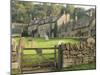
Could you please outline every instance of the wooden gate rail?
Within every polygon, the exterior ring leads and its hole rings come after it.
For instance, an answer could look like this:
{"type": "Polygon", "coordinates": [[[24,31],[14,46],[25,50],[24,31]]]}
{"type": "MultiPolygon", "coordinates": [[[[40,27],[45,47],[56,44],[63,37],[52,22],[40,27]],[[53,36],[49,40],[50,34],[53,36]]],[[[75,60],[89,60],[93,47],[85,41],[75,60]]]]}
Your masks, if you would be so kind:
{"type": "Polygon", "coordinates": [[[23,48],[23,50],[31,50],[42,49],[49,49],[53,50],[54,49],[58,49],[58,47],[52,47],[48,48],[23,48]]]}
{"type": "Polygon", "coordinates": [[[49,48],[23,48],[23,50],[37,50],[37,49],[41,49],[41,50],[45,49],[45,50],[49,50],[50,49],[50,50],[54,50],[54,56],[55,58],[54,58],[55,63],[54,64],[55,64],[56,68],[58,70],[60,71],[62,68],[63,67],[63,50],[64,50],[64,45],[59,45],[58,47],[56,46],[55,47],[49,47],[49,48]],[[58,50],[58,53],[57,52],[56,50],[58,50]],[[58,54],[58,55],[57,54],[58,54]],[[57,56],[56,55],[57,55],[57,56]]]}

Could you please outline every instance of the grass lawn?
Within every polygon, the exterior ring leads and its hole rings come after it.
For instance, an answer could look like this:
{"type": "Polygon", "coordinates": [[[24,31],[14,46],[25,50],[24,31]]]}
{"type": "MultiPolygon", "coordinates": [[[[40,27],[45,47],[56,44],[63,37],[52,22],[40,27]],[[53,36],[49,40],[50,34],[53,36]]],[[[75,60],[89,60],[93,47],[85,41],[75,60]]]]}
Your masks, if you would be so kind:
{"type": "Polygon", "coordinates": [[[89,64],[84,64],[72,66],[67,68],[63,68],[62,71],[69,71],[82,70],[91,70],[89,69],[93,70],[91,69],[96,69],[96,63],[87,63],[89,64]]]}
{"type": "MultiPolygon", "coordinates": [[[[65,43],[73,43],[71,44],[75,43],[78,43],[79,41],[74,39],[66,38],[62,39],[56,38],[54,39],[52,38],[48,40],[46,40],[43,38],[32,38],[32,39],[31,43],[29,40],[30,38],[29,37],[25,37],[24,39],[25,43],[25,47],[30,47],[32,42],[34,48],[35,47],[54,47],[56,44],[57,46],[59,41],[63,41],[65,43]]],[[[17,41],[17,44],[19,40],[18,36],[17,38],[13,38],[17,41]]]]}
{"type": "MultiPolygon", "coordinates": [[[[73,71],[86,70],[91,70],[96,69],[96,63],[88,63],[90,64],[86,64],[76,65],[71,67],[65,68],[64,68],[60,71],[73,71]]],[[[15,73],[19,72],[17,70],[13,70],[12,73],[12,75],[19,75],[15,73]]]]}
{"type": "MultiPolygon", "coordinates": [[[[31,46],[35,48],[39,48],[38,47],[42,48],[45,47],[43,48],[47,47],[45,48],[51,47],[55,47],[53,46],[58,45],[59,41],[63,41],[65,43],[73,43],[71,44],[75,43],[79,43],[79,41],[74,39],[68,39],[70,38],[66,39],[67,38],[61,39],[57,39],[59,38],[52,39],[52,38],[48,40],[46,40],[43,38],[33,38],[32,41],[29,41],[30,38],[29,37],[25,37],[24,39],[24,43],[25,47],[31,47],[31,46]]],[[[35,51],[31,50],[29,51],[24,51],[24,53],[29,54],[37,53],[35,51]]],[[[43,53],[49,53],[47,52],[52,53],[55,51],[53,50],[43,50],[43,53]]],[[[18,37],[13,39],[17,40],[16,41],[18,44],[19,38],[18,37]]]]}

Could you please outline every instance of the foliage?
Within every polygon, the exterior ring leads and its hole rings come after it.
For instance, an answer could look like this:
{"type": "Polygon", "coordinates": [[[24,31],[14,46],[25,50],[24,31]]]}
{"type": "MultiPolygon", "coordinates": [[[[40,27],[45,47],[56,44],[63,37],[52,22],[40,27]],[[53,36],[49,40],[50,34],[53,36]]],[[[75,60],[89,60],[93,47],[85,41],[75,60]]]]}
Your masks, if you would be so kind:
{"type": "Polygon", "coordinates": [[[54,16],[59,17],[64,13],[69,13],[71,17],[71,19],[73,19],[74,21],[76,15],[78,18],[81,18],[82,15],[86,14],[85,9],[81,7],[75,7],[75,5],[67,4],[62,4],[48,3],[43,2],[45,3],[43,3],[27,1],[22,1],[12,0],[11,2],[11,6],[12,18],[12,22],[26,23],[29,24],[31,20],[41,18],[42,19],[46,18],[50,16],[54,16]]]}
{"type": "Polygon", "coordinates": [[[72,5],[67,5],[65,6],[62,4],[46,3],[39,3],[33,2],[29,1],[31,2],[26,1],[22,1],[12,0],[11,2],[11,6],[12,18],[12,22],[17,22],[21,23],[19,22],[24,23],[28,23],[33,19],[42,18],[42,19],[47,17],[50,16],[57,16],[57,17],[61,16],[64,12],[64,11],[71,14],[71,16],[74,12],[74,6],[72,5]]]}
{"type": "Polygon", "coordinates": [[[25,2],[14,0],[11,1],[11,5],[12,9],[11,7],[12,17],[12,22],[26,23],[27,23],[31,20],[30,19],[31,14],[30,16],[32,5],[34,5],[30,2],[25,2]]]}
{"type": "Polygon", "coordinates": [[[81,18],[85,13],[86,15],[85,10],[84,8],[77,7],[76,9],[75,7],[74,14],[74,15],[78,17],[79,18],[81,18]]]}

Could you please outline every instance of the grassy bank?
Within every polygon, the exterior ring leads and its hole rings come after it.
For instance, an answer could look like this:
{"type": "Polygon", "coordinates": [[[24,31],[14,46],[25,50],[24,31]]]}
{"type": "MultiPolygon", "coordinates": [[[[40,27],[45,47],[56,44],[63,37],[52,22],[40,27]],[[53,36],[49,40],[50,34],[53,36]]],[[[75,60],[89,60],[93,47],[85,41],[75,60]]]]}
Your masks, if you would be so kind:
{"type": "Polygon", "coordinates": [[[96,63],[87,63],[89,64],[84,64],[72,66],[67,68],[63,68],[62,71],[71,71],[84,70],[89,70],[96,69],[96,63]]]}

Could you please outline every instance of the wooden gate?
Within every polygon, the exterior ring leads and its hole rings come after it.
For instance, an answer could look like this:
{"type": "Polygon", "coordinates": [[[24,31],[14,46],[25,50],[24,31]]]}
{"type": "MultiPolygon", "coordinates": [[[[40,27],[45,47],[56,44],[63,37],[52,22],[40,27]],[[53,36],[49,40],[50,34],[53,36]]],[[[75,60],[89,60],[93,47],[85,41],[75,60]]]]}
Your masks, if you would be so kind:
{"type": "MultiPolygon", "coordinates": [[[[20,51],[19,54],[19,59],[18,57],[19,61],[19,66],[20,64],[19,68],[19,72],[23,74],[23,73],[27,74],[25,73],[29,73],[44,72],[49,72],[53,71],[51,72],[56,71],[60,71],[62,69],[63,59],[63,50],[61,44],[60,46],[56,47],[58,46],[47,48],[25,48],[18,50],[20,51]],[[44,50],[48,50],[52,51],[53,49],[54,53],[46,53],[47,56],[48,54],[52,54],[54,58],[53,59],[53,60],[44,61],[42,64],[39,59],[38,62],[40,62],[41,63],[35,64],[33,63],[34,59],[38,59],[37,58],[31,59],[31,57],[29,57],[26,59],[24,59],[24,56],[27,54],[24,54],[24,51],[35,51],[33,50],[37,51],[36,50],[40,51],[40,52],[44,50]],[[29,65],[25,64],[27,65],[22,64],[26,62],[29,62],[30,64],[30,62],[34,64],[29,65]],[[48,68],[43,70],[44,66],[46,68],[48,68]],[[37,66],[37,70],[36,68],[37,66]]],[[[44,55],[46,54],[39,54],[40,56],[41,58],[41,55],[44,55]]],[[[31,55],[34,56],[34,55],[35,54],[31,55]]]]}

